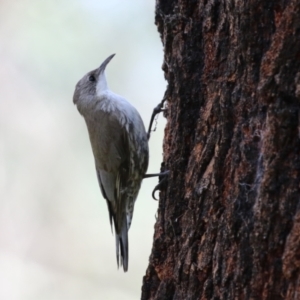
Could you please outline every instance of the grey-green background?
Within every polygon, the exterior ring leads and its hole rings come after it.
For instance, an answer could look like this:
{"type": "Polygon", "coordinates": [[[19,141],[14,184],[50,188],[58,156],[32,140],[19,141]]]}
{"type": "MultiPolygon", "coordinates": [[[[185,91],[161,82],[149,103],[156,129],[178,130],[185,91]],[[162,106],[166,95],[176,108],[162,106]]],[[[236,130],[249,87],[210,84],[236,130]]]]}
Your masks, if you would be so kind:
{"type": "MultiPolygon", "coordinates": [[[[35,0],[2,0],[0,4],[0,219],[0,299],[11,300],[40,300],[140,299],[142,279],[145,273],[151,249],[157,203],[151,197],[151,192],[158,179],[148,179],[144,181],[137,201],[132,225],[129,234],[129,271],[125,274],[117,268],[115,254],[115,240],[111,232],[106,204],[100,193],[95,174],[92,155],[84,122],[72,102],[73,91],[76,83],[86,72],[97,67],[109,54],[116,53],[106,72],[110,88],[128,99],[140,112],[147,127],[152,110],[162,98],[166,86],[161,69],[163,54],[161,42],[154,23],[154,1],[143,0],[58,0],[47,1],[35,0]]],[[[165,121],[160,115],[157,131],[152,134],[150,145],[150,158],[149,172],[158,172],[162,158],[162,138],[165,121]]]]}

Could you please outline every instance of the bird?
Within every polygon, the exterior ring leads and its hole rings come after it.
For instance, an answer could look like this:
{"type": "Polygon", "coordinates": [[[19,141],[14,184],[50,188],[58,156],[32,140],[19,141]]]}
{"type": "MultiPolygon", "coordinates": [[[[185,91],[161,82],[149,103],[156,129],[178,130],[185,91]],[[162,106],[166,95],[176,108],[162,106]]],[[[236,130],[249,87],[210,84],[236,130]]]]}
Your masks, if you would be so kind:
{"type": "Polygon", "coordinates": [[[128,241],[128,231],[131,225],[135,203],[141,186],[141,183],[147,171],[149,158],[148,139],[144,124],[140,115],[136,108],[123,97],[112,92],[108,86],[105,74],[106,66],[116,54],[113,54],[106,58],[98,68],[91,71],[82,77],[76,85],[73,97],[73,101],[79,112],[83,117],[87,126],[91,146],[94,158],[97,177],[101,192],[106,201],[109,213],[110,226],[114,228],[116,243],[116,255],[118,267],[122,266],[125,273],[128,269],[129,254],[128,241]]]}

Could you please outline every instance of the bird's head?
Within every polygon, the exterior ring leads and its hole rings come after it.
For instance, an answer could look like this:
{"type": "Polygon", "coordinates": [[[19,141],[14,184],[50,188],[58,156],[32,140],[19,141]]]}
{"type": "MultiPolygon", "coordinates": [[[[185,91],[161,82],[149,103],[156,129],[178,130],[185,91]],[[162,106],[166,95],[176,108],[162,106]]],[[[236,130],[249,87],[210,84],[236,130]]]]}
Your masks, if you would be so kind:
{"type": "Polygon", "coordinates": [[[74,104],[80,105],[84,105],[89,103],[95,99],[95,97],[100,97],[102,93],[104,93],[108,88],[105,75],[105,69],[107,65],[110,61],[116,54],[113,54],[106,58],[100,66],[100,67],[87,73],[77,84],[74,92],[73,99],[74,104]]]}

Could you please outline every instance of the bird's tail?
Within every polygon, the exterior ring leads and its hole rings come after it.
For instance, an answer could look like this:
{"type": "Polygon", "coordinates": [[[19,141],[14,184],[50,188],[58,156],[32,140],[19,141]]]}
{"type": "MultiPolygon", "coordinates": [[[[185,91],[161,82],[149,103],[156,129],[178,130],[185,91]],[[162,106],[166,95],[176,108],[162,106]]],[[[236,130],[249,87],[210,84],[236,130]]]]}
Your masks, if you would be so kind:
{"type": "Polygon", "coordinates": [[[123,225],[119,234],[118,235],[116,231],[115,237],[116,239],[116,254],[118,267],[123,265],[124,272],[126,272],[128,269],[128,231],[126,217],[123,224],[123,225]],[[119,256],[119,254],[121,251],[121,261],[119,256]]]}

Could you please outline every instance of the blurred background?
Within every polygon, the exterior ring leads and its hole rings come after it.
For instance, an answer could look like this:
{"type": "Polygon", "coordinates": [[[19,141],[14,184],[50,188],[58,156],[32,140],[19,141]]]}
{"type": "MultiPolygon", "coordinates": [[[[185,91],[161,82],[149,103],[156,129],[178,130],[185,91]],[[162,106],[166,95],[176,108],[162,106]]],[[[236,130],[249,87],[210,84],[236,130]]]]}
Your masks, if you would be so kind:
{"type": "MultiPolygon", "coordinates": [[[[119,0],[100,1],[94,0],[54,0],[50,1],[30,0],[1,0],[0,5],[0,232],[0,299],[11,300],[39,300],[140,299],[142,282],[151,250],[155,219],[158,203],[151,198],[151,191],[157,183],[157,178],[145,180],[136,203],[133,221],[129,234],[129,271],[125,274],[122,269],[118,270],[115,255],[115,239],[111,232],[106,204],[101,195],[97,182],[92,154],[84,121],[73,104],[72,99],[75,84],[85,73],[99,66],[106,57],[113,53],[117,54],[110,63],[106,72],[110,88],[115,92],[124,96],[138,109],[147,128],[153,108],[162,100],[166,85],[161,68],[163,57],[162,45],[154,23],[154,1],[146,0],[123,1],[119,0]]],[[[150,162],[148,172],[158,172],[162,158],[162,142],[165,119],[160,115],[156,132],[152,133],[150,144],[150,162]]]]}

